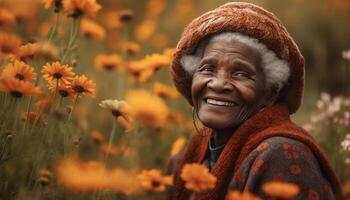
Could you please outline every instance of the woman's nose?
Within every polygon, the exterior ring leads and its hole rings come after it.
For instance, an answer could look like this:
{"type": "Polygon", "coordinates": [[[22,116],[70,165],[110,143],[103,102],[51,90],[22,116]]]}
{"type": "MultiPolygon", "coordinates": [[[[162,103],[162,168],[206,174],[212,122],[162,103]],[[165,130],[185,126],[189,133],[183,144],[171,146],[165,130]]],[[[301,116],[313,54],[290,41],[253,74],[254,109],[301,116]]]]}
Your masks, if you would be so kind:
{"type": "Polygon", "coordinates": [[[227,80],[225,78],[219,77],[212,77],[207,84],[207,87],[217,92],[227,92],[232,91],[234,86],[227,80]]]}

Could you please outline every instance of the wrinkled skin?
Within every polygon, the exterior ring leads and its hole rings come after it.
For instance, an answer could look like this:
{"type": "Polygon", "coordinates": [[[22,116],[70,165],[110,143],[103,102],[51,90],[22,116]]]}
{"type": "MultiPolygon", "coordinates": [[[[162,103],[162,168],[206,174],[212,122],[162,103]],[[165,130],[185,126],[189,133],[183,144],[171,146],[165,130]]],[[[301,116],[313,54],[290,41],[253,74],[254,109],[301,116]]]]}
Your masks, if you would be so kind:
{"type": "Polygon", "coordinates": [[[257,50],[238,41],[227,42],[222,40],[210,41],[206,47],[200,64],[193,76],[192,85],[192,98],[194,103],[194,107],[201,122],[206,126],[213,129],[215,134],[214,136],[215,146],[226,144],[226,142],[237,127],[251,116],[258,112],[264,107],[270,105],[274,102],[274,95],[272,90],[265,87],[266,83],[265,75],[260,65],[261,61],[261,55],[257,50]]]}

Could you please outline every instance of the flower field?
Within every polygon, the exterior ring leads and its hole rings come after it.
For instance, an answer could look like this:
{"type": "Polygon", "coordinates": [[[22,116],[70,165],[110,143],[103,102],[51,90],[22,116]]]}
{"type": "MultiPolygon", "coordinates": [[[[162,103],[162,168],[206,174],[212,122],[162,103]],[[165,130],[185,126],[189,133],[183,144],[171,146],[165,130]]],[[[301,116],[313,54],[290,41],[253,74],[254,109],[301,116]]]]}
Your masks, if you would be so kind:
{"type": "MultiPolygon", "coordinates": [[[[191,137],[202,124],[192,116],[191,107],[173,86],[169,69],[177,42],[185,25],[199,15],[228,1],[191,0],[8,0],[0,0],[0,199],[161,199],[165,198],[166,189],[173,186],[173,177],[165,172],[170,157],[185,149],[191,137]]],[[[270,0],[258,1],[248,1],[262,6],[275,13],[286,26],[297,42],[306,60],[306,84],[303,106],[292,118],[315,137],[330,159],[343,185],[343,193],[350,197],[350,51],[350,19],[350,0],[322,1],[289,0],[282,3],[270,0]]],[[[213,188],[218,180],[203,165],[189,164],[182,169],[181,177],[190,191],[199,192],[213,188]]],[[[272,182],[263,186],[265,194],[282,199],[292,199],[301,189],[292,183],[272,182]]],[[[226,198],[231,200],[242,199],[254,200],[260,198],[249,193],[230,191],[226,198]]]]}

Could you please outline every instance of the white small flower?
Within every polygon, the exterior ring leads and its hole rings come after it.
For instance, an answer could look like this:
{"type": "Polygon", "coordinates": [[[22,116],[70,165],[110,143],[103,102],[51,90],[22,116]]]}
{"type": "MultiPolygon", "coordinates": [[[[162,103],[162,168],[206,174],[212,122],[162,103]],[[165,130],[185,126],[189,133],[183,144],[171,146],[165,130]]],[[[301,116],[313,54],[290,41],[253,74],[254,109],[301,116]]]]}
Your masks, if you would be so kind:
{"type": "Polygon", "coordinates": [[[121,100],[122,101],[117,100],[107,99],[108,100],[103,100],[99,105],[100,107],[105,108],[111,110],[112,114],[117,117],[118,116],[122,116],[125,118],[126,118],[128,113],[130,109],[130,106],[125,101],[121,100]]]}
{"type": "Polygon", "coordinates": [[[343,59],[350,61],[350,49],[346,51],[343,51],[342,54],[343,59]]]}

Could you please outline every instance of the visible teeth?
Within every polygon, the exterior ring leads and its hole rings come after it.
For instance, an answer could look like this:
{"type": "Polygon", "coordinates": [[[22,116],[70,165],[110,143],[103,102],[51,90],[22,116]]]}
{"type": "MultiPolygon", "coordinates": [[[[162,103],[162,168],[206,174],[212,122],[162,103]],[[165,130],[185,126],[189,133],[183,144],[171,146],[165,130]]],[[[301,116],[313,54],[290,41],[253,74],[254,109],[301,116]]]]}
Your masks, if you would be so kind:
{"type": "Polygon", "coordinates": [[[207,102],[209,104],[223,106],[234,106],[234,103],[224,101],[220,101],[212,99],[207,99],[206,103],[207,102]]]}

